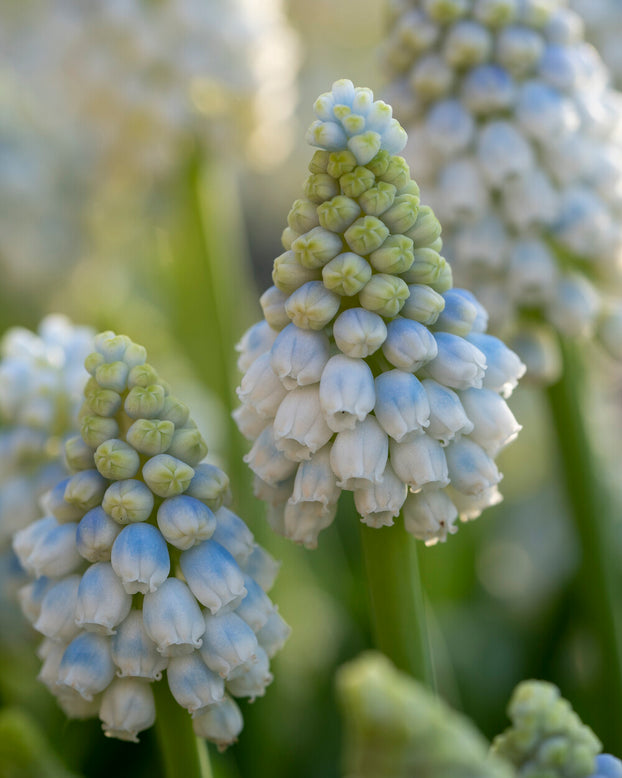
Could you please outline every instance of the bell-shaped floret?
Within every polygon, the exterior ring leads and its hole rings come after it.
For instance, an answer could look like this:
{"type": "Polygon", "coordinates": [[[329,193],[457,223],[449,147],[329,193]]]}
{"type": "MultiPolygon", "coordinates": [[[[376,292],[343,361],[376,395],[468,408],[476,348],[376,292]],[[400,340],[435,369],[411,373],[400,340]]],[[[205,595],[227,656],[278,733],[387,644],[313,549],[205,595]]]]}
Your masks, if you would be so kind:
{"type": "Polygon", "coordinates": [[[378,483],[370,483],[354,490],[354,499],[356,508],[360,515],[363,522],[369,526],[375,527],[390,526],[394,524],[393,519],[398,516],[407,494],[407,486],[401,479],[396,476],[389,463],[385,470],[382,480],[378,483]]]}
{"type": "MultiPolygon", "coordinates": [[[[455,392],[432,379],[424,379],[422,383],[429,401],[430,411],[429,426],[426,432],[445,446],[459,434],[469,434],[473,429],[473,423],[465,412],[459,397],[455,392]]],[[[474,389],[469,391],[477,392],[481,390],[474,389]]]]}
{"type": "Polygon", "coordinates": [[[223,749],[236,741],[243,727],[243,718],[238,706],[230,696],[226,695],[222,700],[199,711],[193,716],[193,727],[195,734],[199,737],[205,738],[217,745],[219,749],[223,749]]]}
{"type": "Polygon", "coordinates": [[[76,546],[80,555],[90,562],[109,561],[113,544],[121,529],[118,523],[108,516],[102,507],[98,506],[87,512],[80,521],[76,533],[76,546]]]}
{"type": "Polygon", "coordinates": [[[123,529],[113,544],[111,554],[111,563],[114,571],[119,578],[125,590],[129,594],[153,592],[167,579],[170,571],[170,561],[168,549],[165,540],[154,526],[144,523],[130,524],[123,529]]]}
{"type": "Polygon", "coordinates": [[[446,448],[447,462],[452,486],[458,491],[468,495],[475,496],[498,484],[502,477],[495,464],[482,448],[472,441],[466,438],[452,441],[446,448]]]}
{"type": "Polygon", "coordinates": [[[259,478],[271,486],[275,486],[286,479],[294,473],[297,463],[287,457],[285,453],[280,451],[276,445],[273,426],[271,425],[264,429],[256,440],[249,453],[245,455],[244,460],[259,478]]]}
{"type": "Polygon", "coordinates": [[[233,556],[223,546],[212,540],[206,540],[190,549],[183,552],[180,556],[180,567],[190,589],[199,602],[208,608],[213,615],[226,606],[234,608],[246,594],[243,575],[233,556]]]}
{"type": "Polygon", "coordinates": [[[33,625],[37,631],[49,638],[66,643],[70,642],[80,631],[76,623],[76,609],[80,576],[72,575],[61,580],[46,588],[46,592],[41,601],[39,614],[33,625]]]}
{"type": "Polygon", "coordinates": [[[42,601],[48,591],[55,583],[53,580],[43,576],[21,587],[17,593],[18,601],[22,612],[29,622],[34,625],[38,618],[41,610],[42,601]]]}
{"type": "Polygon", "coordinates": [[[418,322],[405,318],[399,317],[390,321],[387,327],[387,337],[382,346],[382,351],[387,360],[395,367],[408,372],[415,372],[436,358],[438,350],[434,337],[426,327],[418,322]]]}
{"type": "Polygon", "coordinates": [[[92,469],[79,472],[70,478],[65,489],[64,497],[65,501],[81,509],[85,512],[100,504],[104,493],[108,485],[107,479],[96,470],[92,469]]]}
{"type": "Polygon", "coordinates": [[[320,378],[325,365],[330,356],[329,341],[324,333],[311,330],[301,329],[294,324],[289,324],[278,335],[274,342],[270,351],[270,364],[273,371],[288,391],[298,386],[304,386],[318,382],[320,378]]]}
{"type": "Polygon", "coordinates": [[[399,442],[390,440],[390,461],[393,469],[402,482],[408,485],[411,491],[418,491],[424,487],[431,488],[445,487],[449,482],[449,474],[444,450],[439,442],[427,434],[412,433],[399,442]]]}
{"type": "Polygon", "coordinates": [[[132,742],[138,742],[137,734],[153,725],[156,717],[155,704],[152,691],[148,683],[134,678],[121,678],[113,681],[103,694],[99,714],[105,735],[132,742]]]}
{"type": "Polygon", "coordinates": [[[380,425],[388,435],[399,442],[407,435],[413,432],[420,432],[429,425],[430,407],[426,393],[420,381],[412,374],[397,369],[380,374],[375,380],[376,402],[374,408],[374,414],[380,425]]]}
{"type": "Polygon", "coordinates": [[[259,416],[266,418],[274,418],[280,403],[286,394],[286,389],[272,366],[271,359],[271,352],[266,352],[255,360],[244,377],[238,392],[241,401],[255,410],[259,416]]]}
{"type": "Polygon", "coordinates": [[[211,510],[201,501],[185,494],[182,494],[164,499],[157,511],[157,523],[162,535],[167,542],[179,549],[185,550],[211,537],[216,529],[216,521],[211,510]]]}
{"type": "Polygon", "coordinates": [[[240,355],[237,364],[239,371],[246,372],[254,361],[260,356],[270,349],[278,334],[266,321],[261,321],[252,326],[246,331],[237,345],[236,348],[240,355]]]}
{"type": "MultiPolygon", "coordinates": [[[[526,368],[517,355],[506,346],[502,341],[495,337],[484,333],[472,333],[468,339],[485,357],[486,365],[486,371],[481,386],[500,393],[504,397],[509,397],[516,386],[520,378],[525,374],[526,368]]],[[[467,387],[454,387],[458,388],[469,388],[467,387]]]]}
{"type": "Polygon", "coordinates": [[[190,653],[201,646],[201,637],[205,629],[204,620],[199,606],[189,587],[177,578],[169,578],[154,592],[147,593],[144,598],[143,609],[144,626],[148,634],[155,643],[159,652],[166,656],[176,656],[190,653]]]}
{"type": "Polygon", "coordinates": [[[264,626],[255,634],[260,645],[264,650],[270,659],[283,648],[291,632],[291,628],[283,619],[275,608],[271,612],[264,626]]]}
{"type": "Polygon", "coordinates": [[[232,671],[241,665],[250,662],[256,657],[257,639],[253,630],[245,620],[236,612],[227,611],[212,615],[206,612],[205,617],[206,629],[203,638],[203,644],[199,650],[201,657],[209,669],[224,678],[228,677],[232,671]]]}
{"type": "MultiPolygon", "coordinates": [[[[14,547],[21,564],[27,572],[35,577],[46,576],[52,578],[61,578],[71,573],[78,568],[82,561],[76,547],[76,541],[77,523],[69,523],[59,524],[52,518],[51,523],[44,519],[37,523],[36,535],[37,539],[27,556],[21,551],[21,544],[24,537],[19,532],[16,536],[14,547]]],[[[29,537],[35,537],[33,532],[29,537]]]]}
{"type": "Polygon", "coordinates": [[[490,390],[469,389],[460,394],[462,405],[474,427],[468,436],[483,449],[493,459],[508,444],[516,438],[521,428],[504,399],[498,394],[490,390]]]}
{"type": "Polygon", "coordinates": [[[279,406],[274,422],[273,428],[276,447],[292,460],[297,461],[307,459],[328,442],[333,433],[324,416],[321,405],[322,398],[321,383],[319,389],[317,385],[300,387],[289,391],[279,406]]]}
{"type": "Polygon", "coordinates": [[[58,675],[58,682],[75,690],[87,701],[92,700],[94,696],[109,686],[114,676],[114,666],[111,654],[109,638],[90,632],[82,632],[70,642],[65,651],[59,666],[58,675]]]}
{"type": "Polygon", "coordinates": [[[324,504],[317,501],[302,501],[296,502],[291,497],[284,507],[282,534],[294,542],[302,544],[309,549],[316,548],[319,533],[333,522],[337,509],[337,503],[324,504]]]}
{"type": "Polygon", "coordinates": [[[373,416],[369,416],[352,430],[348,429],[338,433],[330,451],[330,464],[337,479],[337,483],[341,488],[352,489],[362,486],[367,482],[375,483],[381,480],[386,466],[388,455],[388,437],[373,416]]]}
{"type": "MultiPolygon", "coordinates": [[[[357,422],[362,422],[373,408],[375,402],[374,379],[370,368],[364,360],[351,358],[344,355],[337,355],[330,358],[325,367],[320,381],[319,400],[328,427],[334,432],[353,429],[357,422]]],[[[322,442],[328,442],[330,435],[322,442]]]]}
{"type": "Polygon", "coordinates": [[[456,532],[455,522],[458,517],[458,511],[452,501],[444,490],[428,490],[408,495],[403,507],[404,526],[408,532],[418,539],[422,540],[429,546],[446,540],[447,536],[456,532]]]}
{"type": "Polygon", "coordinates": [[[454,389],[465,389],[471,387],[481,388],[487,369],[486,355],[472,343],[459,336],[444,332],[439,332],[434,335],[438,348],[438,353],[425,367],[426,374],[441,384],[454,389]]]}
{"type": "Polygon", "coordinates": [[[265,624],[274,607],[273,603],[261,587],[251,578],[245,574],[244,579],[244,583],[247,593],[237,607],[235,612],[240,617],[256,632],[265,624]]]}
{"type": "Polygon", "coordinates": [[[353,358],[364,358],[376,352],[384,342],[387,336],[387,327],[380,315],[362,308],[351,308],[342,312],[335,320],[333,326],[333,335],[337,346],[344,355],[353,358]]]}
{"type": "Polygon", "coordinates": [[[133,609],[118,627],[111,640],[111,654],[117,669],[116,673],[120,677],[130,677],[143,678],[149,680],[159,680],[168,663],[168,656],[163,656],[157,649],[156,645],[148,634],[144,624],[142,611],[133,609]]]}
{"type": "Polygon", "coordinates": [[[244,573],[254,579],[267,593],[272,587],[281,564],[276,560],[259,544],[255,544],[252,552],[241,567],[244,573]]]}
{"type": "Polygon", "coordinates": [[[125,619],[131,609],[131,597],[124,588],[122,583],[115,573],[111,564],[107,562],[99,562],[90,566],[83,575],[78,590],[75,617],[76,624],[86,630],[96,632],[103,635],[112,635],[115,631],[115,627],[125,619]]]}
{"type": "Polygon", "coordinates": [[[237,697],[249,697],[251,701],[260,696],[264,695],[266,687],[272,682],[273,677],[269,669],[269,660],[268,656],[262,647],[258,645],[256,651],[256,657],[254,661],[241,666],[234,670],[226,682],[227,691],[237,697]]]}
{"type": "Polygon", "coordinates": [[[230,499],[229,478],[225,472],[216,466],[203,461],[194,467],[195,473],[185,494],[202,501],[213,511],[217,510],[230,499]]]}
{"type": "Polygon", "coordinates": [[[216,522],[216,530],[212,536],[212,540],[224,547],[234,558],[240,567],[242,567],[256,546],[253,535],[244,521],[227,508],[221,507],[214,515],[216,522]]]}
{"type": "Polygon", "coordinates": [[[222,700],[224,695],[224,680],[218,675],[210,670],[201,657],[200,653],[196,651],[191,654],[184,656],[171,657],[167,669],[167,678],[169,687],[173,696],[178,703],[192,713],[222,700]]]}

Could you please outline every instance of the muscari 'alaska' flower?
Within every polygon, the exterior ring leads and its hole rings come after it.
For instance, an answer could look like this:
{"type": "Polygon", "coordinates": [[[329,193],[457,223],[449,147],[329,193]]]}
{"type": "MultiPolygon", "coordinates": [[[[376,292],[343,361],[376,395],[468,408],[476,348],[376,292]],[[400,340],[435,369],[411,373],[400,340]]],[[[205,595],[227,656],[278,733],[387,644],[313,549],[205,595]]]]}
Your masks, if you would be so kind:
{"type": "Polygon", "coordinates": [[[318,533],[333,520],[340,491],[351,490],[363,522],[375,527],[392,524],[401,511],[407,530],[430,545],[456,531],[455,520],[476,518],[484,508],[501,500],[497,485],[502,478],[493,460],[521,429],[505,402],[525,369],[518,357],[487,331],[487,313],[470,292],[452,288],[451,268],[441,255],[441,226],[430,208],[420,204],[418,188],[404,159],[398,155],[407,137],[386,103],[374,100],[372,92],[341,79],[315,102],[316,117],[306,138],[318,148],[311,161],[303,197],[294,201],[282,239],[285,252],[274,260],[273,286],[260,297],[265,319],[249,329],[241,340],[239,366],[244,373],[238,393],[243,405],[234,412],[240,430],[253,444],[246,460],[255,474],[255,494],[269,503],[269,518],[274,529],[309,547],[316,547],[318,533]]]}
{"type": "Polygon", "coordinates": [[[584,21],[586,29],[586,37],[596,47],[610,71],[616,87],[620,88],[622,84],[622,51],[619,43],[622,32],[622,3],[618,0],[569,0],[570,7],[580,15],[584,21]]]}
{"type": "Polygon", "coordinates": [[[67,440],[64,457],[71,474],[53,488],[44,501],[49,514],[15,534],[14,549],[33,581],[20,591],[24,613],[45,638],[39,652],[43,662],[40,676],[69,717],[100,716],[106,735],[131,740],[155,721],[155,705],[150,684],[161,680],[164,671],[173,697],[192,714],[195,733],[223,747],[234,741],[242,728],[242,715],[233,697],[260,697],[272,679],[268,661],[285,643],[289,629],[267,595],[279,567],[257,543],[244,522],[229,509],[228,477],[218,468],[203,461],[208,450],[184,403],[175,397],[146,360],[146,351],[126,337],[106,332],[95,337],[95,349],[84,362],[91,376],[85,388],[80,435],[67,440]]]}
{"type": "MultiPolygon", "coordinates": [[[[10,547],[13,534],[33,521],[40,515],[39,499],[66,473],[61,461],[63,438],[77,429],[77,418],[84,386],[88,377],[83,365],[85,358],[92,348],[94,333],[87,327],[75,326],[61,315],[51,315],[43,319],[36,334],[20,326],[8,330],[1,341],[0,382],[0,556],[3,568],[14,571],[19,581],[19,569],[10,547]]],[[[12,580],[3,576],[3,590],[12,580]]]]}
{"type": "Polygon", "coordinates": [[[608,87],[608,73],[594,49],[583,40],[583,21],[560,0],[396,0],[392,5],[392,25],[383,55],[392,81],[391,92],[395,110],[409,132],[410,140],[404,154],[416,173],[424,194],[444,226],[445,253],[458,281],[471,289],[490,312],[490,331],[510,341],[527,364],[530,377],[545,382],[556,380],[561,366],[555,332],[573,338],[596,337],[615,358],[622,358],[622,262],[622,155],[619,146],[622,129],[621,97],[608,87]]]}
{"type": "Polygon", "coordinates": [[[601,754],[596,757],[596,770],[589,778],[622,778],[622,761],[619,759],[609,754],[601,754]]]}
{"type": "Polygon", "coordinates": [[[601,744],[590,728],[583,724],[568,702],[560,696],[559,690],[552,684],[540,681],[525,681],[517,686],[508,707],[508,713],[513,725],[493,740],[492,753],[506,759],[516,767],[518,778],[545,775],[554,778],[587,778],[598,772],[600,762],[607,763],[601,756],[597,765],[596,760],[601,744]]]}

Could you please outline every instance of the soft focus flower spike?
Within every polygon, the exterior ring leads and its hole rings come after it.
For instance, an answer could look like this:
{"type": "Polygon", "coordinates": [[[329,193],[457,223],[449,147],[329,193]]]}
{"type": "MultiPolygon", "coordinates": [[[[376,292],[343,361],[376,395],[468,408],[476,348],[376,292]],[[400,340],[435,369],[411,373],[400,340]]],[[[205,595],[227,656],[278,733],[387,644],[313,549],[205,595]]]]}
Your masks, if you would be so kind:
{"type": "MultiPolygon", "coordinates": [[[[454,533],[459,510],[447,488],[452,487],[460,500],[477,500],[479,510],[499,500],[496,485],[502,478],[492,460],[520,429],[505,402],[526,369],[519,358],[498,339],[487,334],[487,310],[469,291],[452,288],[451,269],[442,255],[441,227],[431,208],[420,203],[419,189],[400,151],[407,137],[386,103],[374,100],[372,92],[343,78],[317,100],[307,139],[315,147],[303,195],[291,206],[282,240],[286,252],[274,260],[273,286],[260,297],[265,319],[251,327],[240,340],[238,365],[244,374],[237,392],[242,405],[233,414],[242,434],[253,444],[245,459],[255,476],[255,495],[269,503],[268,518],[273,529],[300,544],[315,549],[319,533],[333,522],[341,490],[352,491],[362,521],[372,527],[391,526],[403,508],[406,530],[431,545],[454,533]],[[492,424],[486,411],[495,412],[492,424]]],[[[442,19],[452,4],[431,4],[442,19]]]]}
{"type": "MultiPolygon", "coordinates": [[[[583,15],[590,27],[600,22],[611,37],[622,16],[613,0],[573,0],[569,2],[453,2],[422,0],[395,3],[383,55],[397,114],[411,135],[404,154],[418,178],[423,198],[430,202],[444,226],[444,251],[458,282],[472,290],[490,313],[490,332],[510,341],[527,365],[530,379],[541,384],[555,383],[562,371],[558,336],[592,342],[595,336],[615,359],[620,359],[615,309],[622,294],[620,207],[622,102],[610,85],[607,70],[584,36],[583,15]]],[[[455,304],[441,315],[449,332],[459,332],[467,323],[458,320],[455,304]]]]}
{"type": "Polygon", "coordinates": [[[555,777],[587,778],[594,773],[596,757],[601,747],[600,742],[589,727],[583,724],[568,702],[561,697],[558,689],[552,684],[540,681],[524,681],[517,686],[509,703],[508,712],[512,725],[502,734],[496,737],[492,746],[492,753],[509,761],[516,767],[518,777],[543,773],[555,777]]]}
{"type": "Polygon", "coordinates": [[[340,668],[337,677],[337,691],[344,717],[346,774],[355,778],[407,778],[417,775],[441,778],[458,775],[464,778],[510,778],[515,775],[508,763],[489,755],[486,741],[468,719],[454,711],[410,676],[398,670],[380,653],[368,652],[340,668]]]}
{"type": "MultiPolygon", "coordinates": [[[[290,631],[267,594],[279,566],[256,541],[244,521],[229,509],[229,479],[221,469],[201,460],[208,450],[186,407],[146,361],[146,351],[126,337],[108,331],[95,337],[93,352],[85,358],[91,377],[84,389],[82,439],[68,439],[66,457],[74,473],[51,490],[42,503],[51,513],[17,532],[13,546],[22,566],[36,579],[21,590],[20,601],[27,617],[46,639],[40,652],[44,661],[40,676],[68,716],[84,718],[99,714],[105,735],[135,742],[140,732],[153,724],[157,713],[151,683],[167,683],[175,700],[193,716],[196,733],[224,747],[236,740],[243,725],[241,713],[230,696],[261,697],[271,680],[270,659],[283,645],[290,631]]],[[[29,338],[29,349],[37,351],[37,340],[29,338]]]]}

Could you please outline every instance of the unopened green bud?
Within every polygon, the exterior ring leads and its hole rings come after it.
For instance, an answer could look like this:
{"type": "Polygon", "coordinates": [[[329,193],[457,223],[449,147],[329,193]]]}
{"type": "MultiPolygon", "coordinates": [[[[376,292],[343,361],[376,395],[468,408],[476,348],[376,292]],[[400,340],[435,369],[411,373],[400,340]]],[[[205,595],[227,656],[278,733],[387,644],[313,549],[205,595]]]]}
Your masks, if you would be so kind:
{"type": "Polygon", "coordinates": [[[272,275],[273,282],[278,289],[286,294],[290,294],[307,281],[318,280],[320,276],[319,271],[305,267],[299,262],[296,255],[292,249],[277,257],[274,261],[272,275]]]}
{"type": "Polygon", "coordinates": [[[126,349],[123,358],[123,360],[130,368],[144,364],[147,357],[146,349],[141,345],[131,342],[126,349]]]}
{"type": "Polygon", "coordinates": [[[93,468],[94,463],[93,456],[93,449],[83,440],[81,436],[74,436],[65,441],[65,461],[69,470],[76,471],[93,468]]]}
{"type": "Polygon", "coordinates": [[[194,469],[180,460],[167,454],[160,454],[148,460],[142,470],[144,480],[154,494],[164,498],[171,497],[183,493],[188,487],[194,475],[194,469]]]}
{"type": "Polygon", "coordinates": [[[138,453],[124,441],[119,439],[110,439],[101,444],[96,450],[94,456],[95,465],[102,476],[112,480],[118,480],[131,478],[137,473],[140,466],[140,459],[138,453]]]}
{"type": "Polygon", "coordinates": [[[397,194],[402,195],[409,194],[416,197],[420,203],[420,189],[416,181],[411,179],[405,186],[398,190],[397,194]]]}
{"type": "Polygon", "coordinates": [[[84,396],[87,400],[94,394],[100,390],[101,388],[94,376],[88,379],[84,387],[83,392],[84,396]]]}
{"type": "Polygon", "coordinates": [[[439,253],[441,252],[443,246],[443,242],[441,237],[440,236],[436,239],[431,243],[426,247],[433,249],[439,253]]]}
{"type": "Polygon", "coordinates": [[[371,253],[369,260],[372,266],[378,271],[387,273],[398,274],[405,272],[410,268],[414,260],[413,247],[413,243],[411,239],[403,235],[389,235],[380,248],[371,253]]]}
{"type": "Polygon", "coordinates": [[[414,261],[410,268],[402,276],[407,283],[424,284],[430,285],[438,279],[442,264],[442,257],[434,250],[428,248],[414,249],[414,261]]]}
{"type": "Polygon", "coordinates": [[[96,448],[108,439],[117,437],[119,432],[119,427],[117,421],[113,418],[104,417],[93,415],[87,415],[82,418],[80,430],[83,439],[91,448],[96,448]]]}
{"type": "MultiPolygon", "coordinates": [[[[379,133],[369,130],[355,135],[348,140],[348,147],[353,153],[360,165],[365,165],[373,159],[381,148],[382,138],[379,133]]],[[[361,124],[364,126],[365,121],[364,117],[360,117],[362,120],[361,124]]]]}
{"type": "Polygon", "coordinates": [[[416,223],[419,203],[418,196],[407,194],[397,196],[393,204],[382,216],[383,221],[393,233],[406,233],[416,223]]]}
{"type": "Polygon", "coordinates": [[[356,253],[344,252],[333,259],[322,269],[322,275],[325,287],[341,295],[350,296],[358,293],[367,283],[371,279],[372,271],[368,262],[356,253]]]}
{"type": "Polygon", "coordinates": [[[385,172],[377,177],[381,180],[392,184],[399,190],[406,186],[410,180],[410,170],[405,158],[398,156],[392,156],[385,172]]]}
{"type": "Polygon", "coordinates": [[[380,182],[375,186],[370,188],[361,195],[359,199],[359,203],[362,209],[366,214],[374,216],[379,216],[389,209],[392,205],[396,195],[396,188],[391,184],[380,182]]]}
{"type": "Polygon", "coordinates": [[[86,512],[97,505],[101,503],[104,494],[108,485],[104,477],[96,469],[90,469],[81,471],[72,476],[67,483],[64,494],[64,500],[72,505],[77,506],[86,512]]]}
{"type": "Polygon", "coordinates": [[[339,195],[318,206],[317,211],[320,225],[326,229],[336,233],[342,233],[357,218],[360,213],[360,208],[357,202],[345,196],[339,195]]]}
{"type": "Polygon", "coordinates": [[[351,198],[358,198],[375,183],[375,178],[372,172],[366,167],[358,166],[351,172],[342,175],[339,181],[343,194],[351,198]]]}
{"type": "Polygon", "coordinates": [[[225,500],[229,492],[229,478],[222,470],[214,465],[206,463],[201,463],[197,467],[193,478],[185,493],[204,502],[208,507],[214,511],[221,507],[225,500]]]}
{"type": "Polygon", "coordinates": [[[128,378],[128,387],[132,388],[136,386],[146,387],[158,383],[158,376],[156,370],[148,363],[133,367],[130,371],[128,378]]]}
{"type": "Polygon", "coordinates": [[[374,275],[360,293],[359,300],[363,307],[384,317],[393,317],[398,314],[409,294],[408,285],[400,278],[389,274],[379,273],[374,275]]]}
{"type": "Polygon", "coordinates": [[[294,230],[288,226],[283,231],[281,237],[281,243],[284,249],[288,250],[292,247],[292,243],[299,237],[299,233],[294,230]]]}
{"type": "Polygon", "coordinates": [[[136,386],[131,389],[126,398],[124,404],[125,411],[130,418],[135,419],[144,418],[146,419],[159,418],[165,403],[166,396],[164,388],[158,384],[153,384],[146,387],[136,386]]]}
{"type": "Polygon", "coordinates": [[[343,248],[342,239],[335,233],[318,226],[293,241],[291,247],[301,265],[310,269],[320,268],[338,254],[343,248]]]}
{"type": "Polygon", "coordinates": [[[308,168],[311,173],[323,173],[327,171],[327,167],[329,162],[330,152],[318,149],[315,152],[309,164],[308,168]]]}
{"type": "Polygon", "coordinates": [[[126,363],[122,361],[117,361],[109,363],[105,363],[99,366],[95,372],[95,378],[101,387],[107,389],[111,389],[120,393],[126,389],[128,376],[130,369],[126,363]]]}
{"type": "Polygon", "coordinates": [[[199,430],[195,427],[186,427],[175,430],[171,443],[167,450],[169,454],[181,460],[192,467],[198,465],[207,454],[208,448],[199,430]]]}
{"type": "Polygon", "coordinates": [[[119,393],[111,389],[104,389],[99,387],[89,393],[86,402],[90,410],[95,414],[101,416],[114,416],[121,406],[122,399],[119,393]]]}
{"type": "Polygon", "coordinates": [[[189,409],[187,405],[173,395],[168,395],[165,399],[163,407],[160,414],[161,419],[170,421],[177,427],[183,426],[188,421],[189,415],[189,409]]]}
{"type": "Polygon", "coordinates": [[[312,202],[306,199],[297,199],[293,204],[287,218],[288,224],[291,228],[301,234],[306,232],[319,224],[316,206],[312,202]]]}
{"type": "Polygon", "coordinates": [[[263,312],[265,318],[270,327],[277,330],[281,330],[291,322],[285,310],[285,304],[288,299],[288,295],[275,287],[274,285],[264,292],[260,298],[260,302],[263,312]]]}
{"type": "Polygon", "coordinates": [[[348,150],[341,150],[330,153],[327,168],[327,173],[335,179],[339,179],[343,176],[352,172],[358,164],[353,153],[348,150]]]}
{"type": "Polygon", "coordinates": [[[429,284],[436,291],[442,294],[453,287],[453,277],[451,267],[447,261],[442,256],[441,259],[438,277],[429,284]]]}
{"type": "Polygon", "coordinates": [[[305,183],[304,193],[309,200],[318,204],[323,202],[331,198],[339,193],[339,186],[336,180],[332,176],[327,173],[317,173],[309,176],[305,183]]]}
{"type": "Polygon", "coordinates": [[[428,286],[423,284],[414,284],[408,286],[410,294],[401,311],[401,315],[412,320],[417,321],[428,326],[434,324],[445,307],[445,301],[443,297],[428,286]]]}
{"type": "Polygon", "coordinates": [[[292,322],[301,329],[321,330],[329,323],[340,307],[340,296],[326,289],[323,283],[318,281],[312,281],[302,286],[289,297],[285,305],[285,309],[292,322]]]}
{"type": "Polygon", "coordinates": [[[105,363],[103,355],[96,351],[91,353],[86,357],[84,365],[87,372],[94,376],[97,368],[101,365],[105,363]]]}
{"type": "Polygon", "coordinates": [[[111,331],[105,331],[96,335],[94,339],[95,350],[102,354],[106,362],[113,362],[122,360],[127,347],[130,345],[131,341],[126,335],[117,335],[111,331]]]}
{"type": "Polygon", "coordinates": [[[441,227],[440,223],[429,206],[421,206],[418,211],[415,224],[406,232],[407,236],[411,238],[416,248],[422,248],[430,246],[433,242],[439,238],[441,233],[441,227]]]}
{"type": "Polygon", "coordinates": [[[144,521],[148,520],[154,507],[154,496],[146,484],[141,481],[132,479],[116,481],[107,488],[102,500],[102,508],[112,519],[121,524],[125,524],[144,521]]]}
{"type": "Polygon", "coordinates": [[[167,420],[154,419],[150,420],[144,419],[139,419],[131,425],[126,434],[127,441],[139,452],[149,456],[153,456],[165,452],[170,446],[175,430],[175,425],[171,422],[167,420]]]}
{"type": "Polygon", "coordinates": [[[356,220],[345,232],[344,237],[351,250],[361,255],[367,255],[379,248],[383,243],[389,234],[389,230],[385,224],[379,219],[373,216],[365,216],[356,220]]]}
{"type": "Polygon", "coordinates": [[[391,161],[391,154],[385,149],[381,149],[376,155],[366,166],[373,175],[377,177],[383,176],[387,170],[391,161]]]}

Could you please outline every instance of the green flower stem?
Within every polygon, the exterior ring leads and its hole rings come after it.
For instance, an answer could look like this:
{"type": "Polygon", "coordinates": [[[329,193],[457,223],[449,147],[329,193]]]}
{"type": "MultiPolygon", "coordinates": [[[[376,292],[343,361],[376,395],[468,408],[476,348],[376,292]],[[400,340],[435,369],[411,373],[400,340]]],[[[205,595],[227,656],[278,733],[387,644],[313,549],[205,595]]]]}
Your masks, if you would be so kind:
{"type": "Polygon", "coordinates": [[[376,645],[398,668],[407,672],[433,689],[436,685],[426,620],[424,598],[419,569],[415,540],[403,530],[401,526],[377,529],[361,524],[361,539],[368,584],[372,624],[376,645]]]}
{"type": "Polygon", "coordinates": [[[584,416],[587,401],[584,369],[576,346],[562,340],[561,344],[564,364],[562,379],[548,389],[548,399],[559,448],[559,454],[566,490],[582,548],[582,560],[578,584],[584,612],[589,619],[599,643],[599,664],[600,668],[598,709],[603,713],[597,729],[600,736],[613,747],[619,739],[618,727],[622,717],[622,632],[620,598],[616,596],[615,571],[619,564],[612,557],[612,531],[616,517],[610,493],[603,475],[603,469],[594,450],[584,416]]]}
{"type": "Polygon", "coordinates": [[[164,774],[166,778],[213,778],[206,742],[194,734],[192,727],[192,720],[188,712],[179,706],[172,696],[166,681],[153,684],[156,707],[156,733],[163,760],[164,774]]]}

